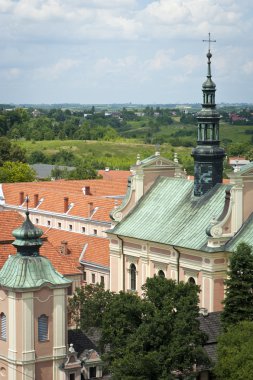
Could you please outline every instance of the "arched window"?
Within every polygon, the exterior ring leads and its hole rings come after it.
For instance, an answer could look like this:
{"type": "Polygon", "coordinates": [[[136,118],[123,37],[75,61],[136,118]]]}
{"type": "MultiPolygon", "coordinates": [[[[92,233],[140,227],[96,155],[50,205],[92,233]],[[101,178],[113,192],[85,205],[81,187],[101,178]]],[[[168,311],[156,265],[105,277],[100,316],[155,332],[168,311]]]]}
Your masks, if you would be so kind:
{"type": "Polygon", "coordinates": [[[131,264],[130,267],[130,284],[131,290],[136,290],[136,266],[133,264],[131,264]]]}
{"type": "Polygon", "coordinates": [[[6,315],[2,312],[0,315],[0,338],[1,340],[5,340],[6,342],[7,338],[7,332],[6,319],[6,315]]]}
{"type": "Polygon", "coordinates": [[[38,340],[42,342],[47,341],[48,339],[48,317],[44,314],[42,314],[38,319],[38,340]]]}
{"type": "Polygon", "coordinates": [[[188,282],[190,284],[195,285],[196,283],[194,278],[193,277],[189,277],[188,282]]]}
{"type": "Polygon", "coordinates": [[[158,272],[158,276],[164,278],[165,278],[165,274],[163,270],[159,270],[158,272]]]}

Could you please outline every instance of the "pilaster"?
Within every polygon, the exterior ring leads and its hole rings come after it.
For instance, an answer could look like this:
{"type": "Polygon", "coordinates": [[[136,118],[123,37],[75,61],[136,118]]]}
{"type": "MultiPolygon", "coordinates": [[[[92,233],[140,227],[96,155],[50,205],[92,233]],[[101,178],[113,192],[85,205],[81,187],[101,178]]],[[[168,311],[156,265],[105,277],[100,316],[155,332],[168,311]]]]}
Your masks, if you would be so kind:
{"type": "MultiPolygon", "coordinates": [[[[33,292],[27,292],[22,294],[22,331],[22,361],[26,362],[35,361],[34,333],[34,307],[33,292]]],[[[28,373],[31,369],[27,369],[28,373]]]]}

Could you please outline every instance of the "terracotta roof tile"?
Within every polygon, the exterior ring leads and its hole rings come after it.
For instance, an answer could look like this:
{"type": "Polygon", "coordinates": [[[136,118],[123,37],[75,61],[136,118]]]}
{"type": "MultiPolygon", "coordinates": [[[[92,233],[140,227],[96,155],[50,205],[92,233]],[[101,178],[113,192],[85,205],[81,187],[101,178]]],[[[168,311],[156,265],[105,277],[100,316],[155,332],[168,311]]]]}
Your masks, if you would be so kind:
{"type": "Polygon", "coordinates": [[[84,253],[82,261],[83,261],[110,268],[109,267],[109,240],[105,238],[97,237],[93,237],[86,235],[62,230],[52,229],[48,229],[44,228],[45,235],[50,243],[60,252],[62,251],[63,241],[67,242],[67,255],[60,254],[64,257],[66,257],[76,266],[80,266],[79,261],[80,257],[83,251],[84,253]]]}
{"type": "Polygon", "coordinates": [[[122,198],[126,192],[127,186],[127,180],[121,181],[102,180],[101,180],[59,181],[24,183],[18,183],[2,184],[6,204],[19,205],[19,196],[20,192],[24,192],[24,195],[28,194],[30,199],[30,207],[34,208],[34,195],[37,194],[41,202],[38,207],[39,210],[50,211],[58,213],[64,213],[64,198],[68,197],[68,204],[74,206],[69,209],[68,214],[74,216],[89,218],[89,203],[93,203],[93,209],[97,208],[92,218],[93,220],[104,221],[110,221],[109,215],[114,206],[121,204],[122,198]],[[88,186],[90,190],[91,195],[85,195],[83,189],[88,186]]]}
{"type": "MultiPolygon", "coordinates": [[[[0,269],[11,254],[12,255],[16,253],[16,250],[12,243],[14,240],[12,233],[12,231],[23,223],[24,219],[18,212],[12,211],[1,211],[0,214],[0,269]]],[[[79,266],[78,262],[71,257],[67,257],[63,256],[51,242],[43,235],[43,244],[40,249],[40,254],[48,258],[51,262],[55,269],[60,273],[64,275],[69,274],[71,275],[76,274],[80,274],[79,266]]]]}
{"type": "Polygon", "coordinates": [[[104,178],[102,179],[113,181],[127,181],[129,176],[132,174],[130,171],[116,170],[99,170],[98,173],[100,175],[104,178]]]}

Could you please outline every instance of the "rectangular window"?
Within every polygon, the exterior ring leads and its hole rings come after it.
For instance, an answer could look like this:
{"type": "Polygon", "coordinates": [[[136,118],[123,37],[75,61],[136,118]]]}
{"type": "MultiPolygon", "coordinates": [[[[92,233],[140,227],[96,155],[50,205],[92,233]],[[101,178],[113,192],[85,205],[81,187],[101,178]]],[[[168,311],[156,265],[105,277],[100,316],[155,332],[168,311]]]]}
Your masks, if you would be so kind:
{"type": "Polygon", "coordinates": [[[35,220],[35,224],[39,224],[39,219],[37,217],[35,220]]]}
{"type": "Polygon", "coordinates": [[[3,313],[1,313],[0,316],[0,339],[5,341],[7,340],[7,336],[6,321],[6,315],[3,313]]]}
{"type": "Polygon", "coordinates": [[[83,273],[83,280],[86,281],[87,281],[87,277],[86,272],[85,270],[83,273]]]}
{"type": "Polygon", "coordinates": [[[72,286],[72,283],[67,289],[67,293],[70,297],[73,293],[72,286]]]}
{"type": "Polygon", "coordinates": [[[43,342],[48,340],[48,317],[44,314],[42,314],[38,319],[38,338],[40,342],[43,342]]]}
{"type": "Polygon", "coordinates": [[[60,222],[58,222],[58,228],[61,229],[61,225],[62,226],[60,222]]]}
{"type": "Polygon", "coordinates": [[[49,219],[47,222],[47,226],[50,226],[51,225],[51,221],[49,219]]]}
{"type": "Polygon", "coordinates": [[[98,230],[94,229],[94,235],[97,235],[97,231],[98,230]]]}
{"type": "Polygon", "coordinates": [[[85,233],[85,227],[82,227],[82,233],[85,233]]]}
{"type": "Polygon", "coordinates": [[[75,380],[75,374],[73,373],[69,375],[69,380],[75,380]]]}
{"type": "Polygon", "coordinates": [[[90,367],[89,373],[90,371],[89,376],[90,374],[90,379],[96,378],[96,367],[90,367]]]}
{"type": "Polygon", "coordinates": [[[70,223],[69,227],[69,231],[72,231],[73,227],[70,223]]]}
{"type": "Polygon", "coordinates": [[[92,283],[95,283],[95,274],[93,272],[92,277],[92,283]]]}
{"type": "Polygon", "coordinates": [[[104,276],[102,276],[101,275],[100,280],[101,285],[104,285],[104,276]]]}

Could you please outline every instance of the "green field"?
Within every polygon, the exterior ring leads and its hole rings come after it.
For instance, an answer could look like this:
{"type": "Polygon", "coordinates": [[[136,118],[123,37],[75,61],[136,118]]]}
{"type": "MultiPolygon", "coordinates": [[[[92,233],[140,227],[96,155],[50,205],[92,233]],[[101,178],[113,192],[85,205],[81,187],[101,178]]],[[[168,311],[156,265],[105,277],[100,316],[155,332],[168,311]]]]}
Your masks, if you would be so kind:
{"type": "MultiPolygon", "coordinates": [[[[141,123],[132,122],[132,127],[131,132],[135,131],[136,137],[112,142],[108,141],[72,140],[59,140],[27,141],[21,140],[15,141],[21,146],[26,149],[28,157],[34,151],[42,151],[45,155],[49,157],[58,152],[65,150],[72,153],[78,158],[86,160],[96,161],[97,167],[101,169],[108,165],[112,169],[129,169],[136,161],[137,153],[143,159],[155,153],[156,148],[154,144],[145,144],[141,142],[146,132],[146,127],[139,124],[141,123]]],[[[193,166],[193,162],[190,155],[192,147],[196,145],[196,126],[190,125],[183,125],[175,120],[173,124],[159,127],[159,130],[152,135],[158,138],[162,136],[165,141],[160,147],[161,155],[173,160],[173,153],[177,152],[180,163],[187,169],[188,173],[192,173],[193,166]],[[179,139],[182,144],[188,143],[193,144],[190,146],[174,146],[173,140],[179,139]]],[[[221,144],[225,146],[227,153],[229,153],[232,146],[241,143],[247,144],[250,149],[253,133],[253,126],[236,126],[224,123],[220,124],[220,132],[221,144]]]]}

